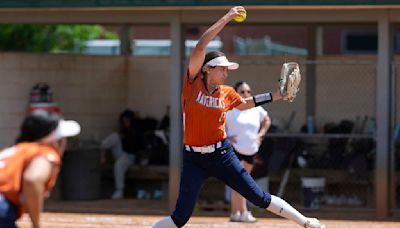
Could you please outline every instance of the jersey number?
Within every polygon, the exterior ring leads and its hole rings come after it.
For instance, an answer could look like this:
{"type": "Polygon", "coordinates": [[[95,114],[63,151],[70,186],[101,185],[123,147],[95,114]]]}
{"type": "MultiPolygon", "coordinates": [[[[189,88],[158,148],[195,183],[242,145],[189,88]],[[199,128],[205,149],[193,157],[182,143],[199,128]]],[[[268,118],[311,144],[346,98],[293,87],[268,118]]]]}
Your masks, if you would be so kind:
{"type": "Polygon", "coordinates": [[[219,117],[219,122],[221,122],[225,121],[227,112],[222,112],[220,118],[219,117]]]}

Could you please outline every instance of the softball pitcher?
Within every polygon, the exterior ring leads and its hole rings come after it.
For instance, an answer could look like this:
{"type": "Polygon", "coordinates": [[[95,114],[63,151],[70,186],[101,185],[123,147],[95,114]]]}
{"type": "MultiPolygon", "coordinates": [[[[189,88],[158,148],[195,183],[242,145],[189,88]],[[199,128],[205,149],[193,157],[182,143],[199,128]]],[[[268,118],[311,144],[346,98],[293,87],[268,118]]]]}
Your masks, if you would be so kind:
{"type": "Polygon", "coordinates": [[[219,179],[253,203],[253,204],[266,209],[276,214],[292,220],[303,227],[314,228],[324,227],[317,219],[305,217],[285,201],[262,190],[243,167],[234,152],[230,143],[226,138],[225,125],[227,111],[236,108],[240,110],[244,110],[270,102],[287,98],[280,91],[269,93],[260,94],[244,99],[231,87],[223,85],[229,70],[235,70],[240,66],[236,63],[230,62],[222,52],[213,51],[205,55],[205,51],[208,44],[234,17],[246,12],[242,6],[232,8],[203,34],[191,55],[187,72],[184,78],[181,100],[184,122],[184,134],[183,165],[181,175],[180,190],[175,209],[171,215],[155,223],[153,227],[158,228],[168,228],[183,227],[191,216],[204,181],[209,177],[213,176],[219,179]]]}

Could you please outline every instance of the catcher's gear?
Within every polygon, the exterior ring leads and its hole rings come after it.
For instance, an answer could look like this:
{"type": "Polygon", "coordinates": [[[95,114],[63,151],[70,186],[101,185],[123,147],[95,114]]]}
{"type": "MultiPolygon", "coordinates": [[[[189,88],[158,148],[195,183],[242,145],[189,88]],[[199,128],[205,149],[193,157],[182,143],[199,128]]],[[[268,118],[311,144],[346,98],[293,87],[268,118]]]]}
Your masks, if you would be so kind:
{"type": "Polygon", "coordinates": [[[279,81],[279,88],[280,92],[283,97],[283,99],[292,102],[295,98],[299,89],[299,85],[301,80],[301,76],[299,67],[298,63],[294,62],[287,62],[289,63],[284,63],[281,69],[281,73],[279,81]]]}

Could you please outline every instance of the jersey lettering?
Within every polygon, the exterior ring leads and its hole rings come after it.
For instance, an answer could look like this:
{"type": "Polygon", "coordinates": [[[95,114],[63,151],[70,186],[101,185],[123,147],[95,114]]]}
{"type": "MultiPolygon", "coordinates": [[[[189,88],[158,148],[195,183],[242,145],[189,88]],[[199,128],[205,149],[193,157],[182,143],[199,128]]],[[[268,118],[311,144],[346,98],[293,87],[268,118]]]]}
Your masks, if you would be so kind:
{"type": "Polygon", "coordinates": [[[184,116],[184,145],[201,146],[213,144],[224,139],[226,137],[225,130],[226,112],[239,105],[242,101],[240,95],[236,93],[232,87],[221,85],[211,94],[207,92],[200,71],[191,82],[187,73],[185,77],[182,90],[181,99],[181,105],[184,116]]]}
{"type": "Polygon", "coordinates": [[[224,98],[223,97],[221,98],[211,96],[207,96],[202,93],[202,91],[199,91],[196,101],[198,103],[204,106],[214,108],[219,108],[217,109],[223,108],[221,109],[225,108],[224,98]]]}

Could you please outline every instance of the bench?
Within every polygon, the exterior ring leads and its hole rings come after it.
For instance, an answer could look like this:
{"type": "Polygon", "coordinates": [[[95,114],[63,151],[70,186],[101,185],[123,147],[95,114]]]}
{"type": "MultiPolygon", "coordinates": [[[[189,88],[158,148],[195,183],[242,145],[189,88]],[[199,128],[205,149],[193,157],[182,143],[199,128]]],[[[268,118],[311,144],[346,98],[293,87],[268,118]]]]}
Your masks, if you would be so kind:
{"type": "MultiPolygon", "coordinates": [[[[326,192],[339,192],[350,193],[355,192],[367,200],[366,205],[372,205],[371,198],[373,191],[373,173],[368,173],[362,178],[357,178],[348,173],[346,170],[320,169],[292,169],[289,176],[284,198],[291,202],[299,204],[301,201],[302,190],[301,183],[301,177],[319,176],[326,178],[326,192]]],[[[166,199],[168,190],[169,170],[169,166],[161,166],[153,165],[145,166],[131,165],[128,170],[125,176],[126,188],[133,187],[129,185],[134,185],[135,191],[127,190],[132,193],[140,188],[156,189],[160,189],[164,192],[163,199],[166,199]]],[[[224,184],[214,178],[209,178],[204,185],[200,195],[199,204],[199,209],[206,208],[212,208],[217,209],[222,207],[226,209],[226,205],[222,205],[224,198],[224,184]],[[215,202],[215,204],[210,202],[215,202]]],[[[269,177],[269,191],[276,195],[283,176],[283,169],[281,173],[269,177]]],[[[102,167],[102,179],[113,180],[113,166],[109,164],[106,166],[102,167]]],[[[110,182],[108,182],[108,187],[110,187],[110,182]]]]}
{"type": "MultiPolygon", "coordinates": [[[[296,205],[302,204],[302,196],[303,192],[301,180],[301,177],[308,177],[317,176],[326,178],[325,193],[345,194],[356,194],[363,198],[365,201],[366,206],[373,206],[373,191],[374,185],[373,173],[370,172],[362,177],[354,177],[345,170],[323,169],[295,169],[297,168],[291,170],[285,191],[284,199],[296,205]]],[[[205,185],[201,193],[200,199],[196,207],[201,210],[222,210],[226,211],[229,210],[230,204],[224,204],[224,184],[214,178],[210,178],[205,185]]],[[[283,177],[283,169],[282,172],[268,177],[269,191],[273,194],[277,194],[280,185],[283,177]]]]}
{"type": "MultiPolygon", "coordinates": [[[[164,199],[167,195],[168,190],[169,170],[169,166],[150,165],[148,166],[130,165],[125,175],[125,192],[130,192],[130,194],[127,194],[128,197],[133,195],[133,192],[137,192],[139,188],[140,189],[145,189],[149,191],[160,190],[164,193],[162,199],[164,199]]],[[[101,171],[102,182],[105,182],[105,188],[109,188],[110,184],[113,188],[113,177],[113,164],[109,164],[102,166],[101,171]]],[[[110,189],[105,195],[110,195],[110,189]]]]}
{"type": "MultiPolygon", "coordinates": [[[[130,165],[125,175],[125,178],[131,179],[146,180],[162,180],[164,181],[169,179],[169,166],[165,166],[151,165],[148,166],[130,165]]],[[[102,167],[102,176],[111,177],[113,177],[113,166],[111,165],[107,165],[102,167]]]]}
{"type": "MultiPolygon", "coordinates": [[[[368,184],[368,180],[372,180],[372,174],[368,173],[362,178],[355,177],[350,174],[345,170],[333,169],[291,169],[289,180],[293,181],[300,182],[302,177],[310,177],[315,176],[326,177],[327,183],[332,184],[337,183],[335,184],[342,183],[350,182],[353,184],[368,184]]],[[[283,174],[281,175],[275,175],[270,177],[271,181],[279,181],[280,183],[283,174]]]]}

